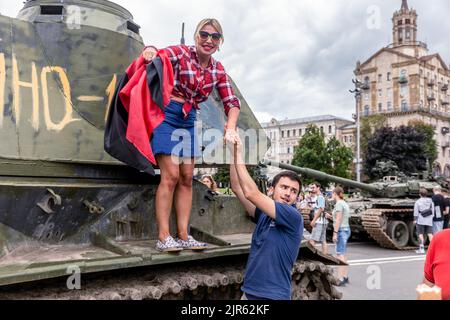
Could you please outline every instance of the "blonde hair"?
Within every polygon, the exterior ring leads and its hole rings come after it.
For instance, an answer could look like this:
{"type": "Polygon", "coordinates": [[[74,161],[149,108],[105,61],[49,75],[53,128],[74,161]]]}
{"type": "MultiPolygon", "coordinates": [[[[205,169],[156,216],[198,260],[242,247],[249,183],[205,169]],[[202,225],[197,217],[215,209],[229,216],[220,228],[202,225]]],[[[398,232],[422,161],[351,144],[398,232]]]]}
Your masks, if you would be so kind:
{"type": "Polygon", "coordinates": [[[224,38],[223,31],[221,25],[217,19],[211,18],[207,18],[200,21],[197,26],[194,35],[194,40],[196,44],[197,42],[197,38],[199,37],[199,33],[204,26],[209,25],[215,28],[222,36],[220,42],[220,44],[223,44],[224,40],[224,38]]]}

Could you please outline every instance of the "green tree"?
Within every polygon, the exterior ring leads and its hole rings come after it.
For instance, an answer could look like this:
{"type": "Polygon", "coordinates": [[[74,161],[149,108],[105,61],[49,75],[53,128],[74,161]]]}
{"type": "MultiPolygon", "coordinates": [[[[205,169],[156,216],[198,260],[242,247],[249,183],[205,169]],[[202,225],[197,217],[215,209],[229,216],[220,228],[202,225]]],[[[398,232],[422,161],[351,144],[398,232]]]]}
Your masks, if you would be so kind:
{"type": "MultiPolygon", "coordinates": [[[[297,166],[310,168],[341,177],[348,177],[349,175],[348,169],[353,159],[352,150],[342,145],[337,139],[333,138],[326,144],[324,134],[318,127],[311,123],[306,129],[305,133],[299,141],[299,145],[295,148],[295,152],[292,164],[297,166]]],[[[304,177],[303,179],[307,185],[317,179],[309,177],[304,177]]],[[[320,181],[324,186],[328,185],[329,181],[320,181]]]]}
{"type": "Polygon", "coordinates": [[[230,186],[230,181],[229,168],[225,167],[220,167],[217,172],[213,177],[218,186],[222,183],[222,186],[230,186]]]}
{"type": "MultiPolygon", "coordinates": [[[[221,182],[223,187],[231,187],[230,182],[230,176],[229,167],[228,166],[224,167],[219,167],[217,172],[213,177],[213,178],[219,187],[221,182]]],[[[255,179],[254,175],[256,167],[254,166],[247,166],[247,169],[250,175],[255,179]]]]}
{"type": "Polygon", "coordinates": [[[422,171],[426,168],[426,135],[418,130],[411,126],[401,126],[396,128],[386,127],[378,129],[368,143],[367,154],[364,168],[367,175],[374,178],[372,170],[378,161],[384,161],[391,160],[397,164],[399,170],[407,174],[422,171]]]}
{"type": "Polygon", "coordinates": [[[360,132],[361,136],[360,145],[361,149],[361,153],[364,158],[367,153],[368,142],[373,136],[376,131],[382,128],[387,126],[387,116],[380,114],[377,114],[361,118],[361,130],[360,132]]]}
{"type": "Polygon", "coordinates": [[[408,122],[408,126],[412,126],[414,128],[420,133],[424,134],[426,138],[425,145],[425,157],[429,160],[430,166],[436,160],[438,155],[437,142],[435,138],[435,128],[431,125],[427,124],[422,121],[418,120],[412,120],[408,122]]]}
{"type": "Polygon", "coordinates": [[[349,169],[354,157],[353,153],[351,149],[343,145],[333,136],[329,141],[326,146],[326,152],[329,157],[328,159],[330,167],[329,173],[336,176],[347,178],[351,178],[351,172],[349,169]]]}

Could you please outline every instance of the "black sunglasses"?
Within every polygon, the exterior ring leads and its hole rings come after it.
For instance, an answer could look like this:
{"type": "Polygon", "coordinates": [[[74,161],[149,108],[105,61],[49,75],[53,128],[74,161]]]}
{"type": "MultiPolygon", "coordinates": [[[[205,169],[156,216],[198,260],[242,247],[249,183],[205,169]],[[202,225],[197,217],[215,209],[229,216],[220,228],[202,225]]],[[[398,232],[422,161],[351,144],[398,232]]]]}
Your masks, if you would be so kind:
{"type": "Polygon", "coordinates": [[[219,42],[221,40],[222,36],[220,33],[210,33],[203,31],[199,31],[199,35],[202,40],[206,40],[210,37],[215,42],[219,42]]]}

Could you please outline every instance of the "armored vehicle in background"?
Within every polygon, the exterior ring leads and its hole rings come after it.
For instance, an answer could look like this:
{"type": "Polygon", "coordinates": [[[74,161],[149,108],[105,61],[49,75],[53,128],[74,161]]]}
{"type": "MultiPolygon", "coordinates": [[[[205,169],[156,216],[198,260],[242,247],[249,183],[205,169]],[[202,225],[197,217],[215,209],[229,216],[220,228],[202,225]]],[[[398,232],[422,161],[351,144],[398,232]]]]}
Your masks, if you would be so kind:
{"type": "MultiPolygon", "coordinates": [[[[316,170],[283,164],[265,159],[264,164],[278,167],[296,172],[319,180],[332,182],[344,186],[361,190],[362,193],[346,200],[350,207],[351,214],[350,221],[351,230],[353,235],[366,233],[382,247],[391,249],[402,250],[414,249],[419,245],[413,221],[413,211],[415,202],[419,197],[419,188],[426,188],[431,195],[433,187],[440,186],[439,182],[430,178],[424,173],[422,177],[408,178],[409,177],[387,176],[383,177],[382,181],[367,184],[327,174],[316,170]]],[[[303,212],[307,227],[309,220],[309,212],[303,212]]]]}
{"type": "MultiPolygon", "coordinates": [[[[105,153],[103,146],[105,122],[118,79],[135,57],[139,57],[144,45],[137,25],[127,10],[111,2],[102,0],[28,0],[16,19],[0,15],[0,298],[115,299],[232,299],[241,297],[240,287],[249,250],[253,225],[247,218],[243,208],[234,196],[216,195],[199,182],[195,182],[190,231],[196,238],[209,244],[209,248],[201,253],[185,251],[177,254],[158,253],[154,248],[157,237],[154,197],[160,177],[146,175],[122,164],[105,153]],[[77,274],[82,278],[82,290],[69,290],[77,287],[77,274]]],[[[315,249],[304,243],[293,272],[293,299],[333,299],[341,296],[334,288],[335,279],[328,264],[340,264],[335,258],[318,254],[315,249]]],[[[225,117],[216,92],[201,107],[202,129],[223,130],[225,117]]],[[[242,103],[239,125],[242,131],[262,129],[238,89],[233,86],[242,103]]],[[[267,147],[267,137],[256,135],[260,142],[248,147],[249,164],[257,164],[267,147]]],[[[215,163],[204,161],[197,166],[211,166],[215,163]]],[[[175,226],[175,214],[170,225],[175,226]]]]}

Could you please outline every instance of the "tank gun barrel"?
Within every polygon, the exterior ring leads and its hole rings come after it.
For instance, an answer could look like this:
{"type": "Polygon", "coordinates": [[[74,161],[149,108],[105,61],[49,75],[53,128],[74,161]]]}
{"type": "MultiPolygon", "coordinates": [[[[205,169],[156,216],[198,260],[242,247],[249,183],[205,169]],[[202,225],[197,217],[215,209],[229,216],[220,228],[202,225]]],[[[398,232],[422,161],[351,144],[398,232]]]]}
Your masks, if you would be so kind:
{"type": "Polygon", "coordinates": [[[383,191],[380,186],[378,187],[344,178],[331,175],[317,170],[301,167],[285,164],[270,160],[264,159],[262,163],[265,165],[275,166],[285,170],[290,170],[296,172],[296,173],[305,175],[309,177],[321,180],[325,180],[336,183],[344,185],[350,187],[359,189],[377,195],[381,195],[383,191]]]}

